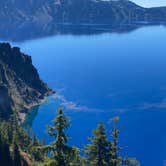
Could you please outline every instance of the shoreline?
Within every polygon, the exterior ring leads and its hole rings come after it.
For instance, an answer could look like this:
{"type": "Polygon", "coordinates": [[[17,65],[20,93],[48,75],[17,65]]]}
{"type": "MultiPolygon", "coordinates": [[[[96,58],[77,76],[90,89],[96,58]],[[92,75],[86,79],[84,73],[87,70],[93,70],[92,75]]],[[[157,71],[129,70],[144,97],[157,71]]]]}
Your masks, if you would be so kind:
{"type": "Polygon", "coordinates": [[[43,99],[39,99],[37,102],[33,102],[27,106],[24,107],[26,108],[18,113],[20,122],[21,124],[24,123],[25,119],[26,121],[26,117],[28,113],[32,108],[43,104],[47,102],[47,98],[52,95],[56,93],[55,91],[51,90],[49,92],[45,94],[43,99]]]}

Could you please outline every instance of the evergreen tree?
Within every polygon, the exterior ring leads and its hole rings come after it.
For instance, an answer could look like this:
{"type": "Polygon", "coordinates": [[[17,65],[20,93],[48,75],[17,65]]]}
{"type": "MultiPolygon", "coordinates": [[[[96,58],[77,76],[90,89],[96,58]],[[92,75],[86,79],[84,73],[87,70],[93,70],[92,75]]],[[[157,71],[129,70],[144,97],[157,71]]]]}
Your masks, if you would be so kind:
{"type": "Polygon", "coordinates": [[[21,166],[21,157],[18,145],[15,143],[14,142],[13,149],[13,166],[21,166]]]}
{"type": "Polygon", "coordinates": [[[108,164],[109,159],[108,142],[106,135],[106,132],[104,127],[102,123],[99,123],[97,127],[94,131],[93,135],[90,141],[91,141],[91,144],[87,145],[85,150],[85,154],[86,152],[88,158],[87,159],[88,165],[93,166],[107,166],[108,164]]]}
{"type": "Polygon", "coordinates": [[[113,166],[119,166],[121,164],[122,160],[118,153],[119,153],[118,138],[119,134],[118,125],[119,117],[114,117],[113,120],[113,127],[111,135],[112,139],[112,142],[109,143],[110,149],[109,147],[110,155],[110,165],[113,166]]]}
{"type": "Polygon", "coordinates": [[[82,160],[82,158],[80,156],[80,150],[78,148],[74,147],[73,147],[72,151],[72,155],[70,156],[73,156],[71,163],[70,161],[70,166],[79,166],[83,165],[82,160]]]}
{"type": "Polygon", "coordinates": [[[32,140],[28,148],[28,151],[31,155],[35,161],[40,161],[44,160],[44,159],[47,155],[46,151],[45,153],[45,148],[43,148],[43,144],[39,141],[35,135],[34,135],[32,140]]]}
{"type": "Polygon", "coordinates": [[[139,162],[135,159],[129,158],[123,158],[119,156],[119,152],[118,139],[119,135],[118,124],[119,117],[115,117],[113,120],[114,124],[111,134],[111,141],[107,139],[106,132],[104,127],[102,123],[99,123],[96,129],[94,130],[93,135],[90,140],[92,142],[85,148],[86,157],[80,157],[80,151],[78,148],[69,146],[68,143],[68,137],[66,134],[66,130],[69,126],[69,119],[63,114],[63,110],[59,109],[56,117],[53,122],[53,126],[48,126],[48,132],[50,136],[54,137],[54,141],[48,146],[43,146],[40,142],[36,137],[32,138],[25,132],[19,124],[18,117],[15,111],[8,122],[0,121],[0,165],[5,166],[17,166],[28,165],[28,161],[33,162],[34,166],[40,165],[51,166],[118,166],[122,165],[131,166],[140,166],[139,162]],[[27,161],[21,157],[20,151],[27,155],[31,157],[27,161]]]}
{"type": "Polygon", "coordinates": [[[5,143],[1,143],[0,152],[0,164],[4,166],[11,166],[12,162],[12,159],[10,155],[10,150],[9,145],[5,143]]]}
{"type": "Polygon", "coordinates": [[[2,122],[0,125],[0,165],[9,166],[11,166],[12,162],[12,159],[10,155],[10,149],[9,144],[8,144],[6,139],[4,133],[3,129],[4,125],[2,122]]]}
{"type": "Polygon", "coordinates": [[[140,166],[140,165],[139,161],[134,158],[128,158],[128,157],[122,160],[124,161],[122,162],[124,166],[140,166]]]}
{"type": "Polygon", "coordinates": [[[0,134],[0,163],[2,163],[3,157],[2,159],[3,155],[3,145],[1,133],[0,134]]]}
{"type": "Polygon", "coordinates": [[[59,166],[66,166],[70,165],[71,160],[72,156],[71,157],[73,149],[73,148],[67,145],[68,139],[68,138],[65,133],[65,130],[68,128],[69,124],[69,119],[63,114],[63,110],[61,109],[59,109],[56,117],[53,122],[54,123],[53,126],[48,126],[48,131],[49,135],[55,138],[55,141],[50,144],[49,148],[51,152],[52,156],[56,162],[56,165],[59,166]]]}
{"type": "Polygon", "coordinates": [[[18,146],[22,149],[24,149],[24,151],[28,151],[29,146],[31,143],[33,139],[31,139],[30,134],[28,136],[28,133],[20,126],[18,117],[18,113],[15,111],[13,111],[13,115],[12,113],[9,123],[9,131],[8,129],[9,133],[8,131],[9,134],[7,135],[11,136],[8,138],[12,138],[12,142],[9,143],[17,143],[18,146]]]}

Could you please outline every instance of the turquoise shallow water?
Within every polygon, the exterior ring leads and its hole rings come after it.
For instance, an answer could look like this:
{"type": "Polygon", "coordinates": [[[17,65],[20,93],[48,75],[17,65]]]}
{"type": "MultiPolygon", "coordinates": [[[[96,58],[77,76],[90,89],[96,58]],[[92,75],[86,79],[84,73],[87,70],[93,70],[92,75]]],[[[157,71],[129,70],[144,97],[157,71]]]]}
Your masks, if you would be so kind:
{"type": "Polygon", "coordinates": [[[102,120],[108,130],[111,127],[110,120],[113,116],[120,116],[119,126],[120,130],[120,145],[125,148],[123,154],[127,154],[132,157],[133,156],[139,159],[143,166],[161,166],[166,158],[166,67],[166,48],[165,44],[166,34],[166,28],[162,26],[154,26],[152,27],[144,27],[128,33],[107,33],[95,35],[58,35],[51,37],[27,41],[20,43],[12,43],[21,47],[22,51],[32,56],[33,62],[37,68],[43,80],[51,87],[57,91],[57,94],[49,97],[47,102],[38,107],[36,116],[32,124],[32,129],[41,139],[45,139],[48,142],[52,140],[45,134],[46,124],[50,124],[56,113],[56,109],[60,106],[65,107],[65,112],[71,119],[71,126],[68,132],[71,137],[70,144],[81,147],[88,142],[88,138],[91,134],[92,129],[96,127],[97,122],[102,120]]]}

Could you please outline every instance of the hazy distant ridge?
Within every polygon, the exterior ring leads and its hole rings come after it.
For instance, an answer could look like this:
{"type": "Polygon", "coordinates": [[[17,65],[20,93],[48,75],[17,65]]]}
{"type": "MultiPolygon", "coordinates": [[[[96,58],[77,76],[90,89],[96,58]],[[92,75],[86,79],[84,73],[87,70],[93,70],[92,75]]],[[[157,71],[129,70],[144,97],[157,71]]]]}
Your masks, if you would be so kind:
{"type": "Polygon", "coordinates": [[[25,1],[19,0],[1,0],[0,9],[0,21],[22,21],[41,22],[45,22],[43,23],[54,21],[54,22],[77,23],[119,23],[127,22],[127,23],[139,21],[145,21],[166,22],[166,7],[150,8],[144,8],[139,6],[134,3],[127,0],[114,0],[110,1],[94,0],[23,0],[25,1]]]}

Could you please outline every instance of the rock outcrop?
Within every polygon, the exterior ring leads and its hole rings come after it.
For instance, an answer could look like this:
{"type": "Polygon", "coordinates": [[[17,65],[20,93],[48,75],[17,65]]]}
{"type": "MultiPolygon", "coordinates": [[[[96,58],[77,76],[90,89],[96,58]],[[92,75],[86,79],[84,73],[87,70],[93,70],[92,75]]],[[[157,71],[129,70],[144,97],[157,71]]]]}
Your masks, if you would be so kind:
{"type": "Polygon", "coordinates": [[[44,97],[52,93],[52,90],[48,88],[46,84],[41,80],[38,73],[36,69],[32,64],[32,62],[31,57],[22,53],[19,48],[15,47],[11,47],[10,44],[6,43],[2,43],[1,45],[0,43],[0,112],[3,117],[7,118],[9,117],[12,110],[14,109],[19,112],[21,118],[23,119],[24,117],[24,112],[31,108],[31,107],[36,105],[40,103],[44,100],[44,97]]]}

